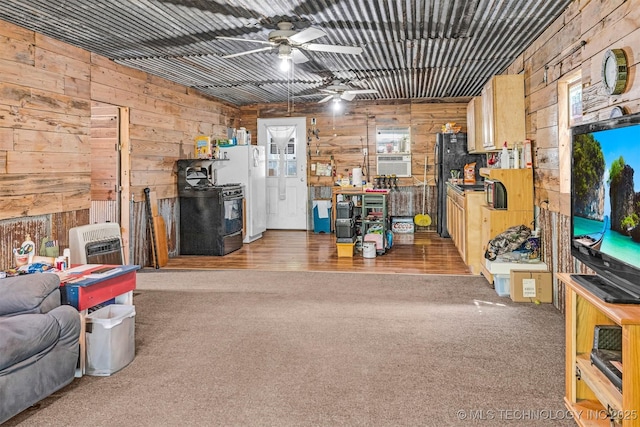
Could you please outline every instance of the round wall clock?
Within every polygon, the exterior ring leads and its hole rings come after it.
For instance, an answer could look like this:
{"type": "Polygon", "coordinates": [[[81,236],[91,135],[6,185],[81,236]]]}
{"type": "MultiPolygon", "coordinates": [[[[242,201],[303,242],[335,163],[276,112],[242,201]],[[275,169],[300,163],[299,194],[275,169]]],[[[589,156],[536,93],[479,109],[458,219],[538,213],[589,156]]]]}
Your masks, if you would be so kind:
{"type": "Polygon", "coordinates": [[[628,71],[627,68],[627,59],[623,49],[610,49],[604,54],[602,65],[602,78],[604,86],[608,94],[613,95],[622,93],[626,87],[628,71]]]}

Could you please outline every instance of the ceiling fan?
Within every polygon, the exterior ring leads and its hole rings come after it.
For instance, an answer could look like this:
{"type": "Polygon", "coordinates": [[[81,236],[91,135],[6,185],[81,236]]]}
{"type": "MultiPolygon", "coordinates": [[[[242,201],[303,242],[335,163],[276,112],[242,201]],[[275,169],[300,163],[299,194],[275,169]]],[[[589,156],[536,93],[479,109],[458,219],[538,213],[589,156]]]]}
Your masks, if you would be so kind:
{"type": "Polygon", "coordinates": [[[374,89],[354,89],[344,84],[337,80],[334,80],[332,84],[320,90],[322,92],[328,93],[329,95],[317,102],[322,103],[332,100],[335,102],[340,102],[341,98],[347,101],[350,101],[354,99],[356,95],[361,94],[376,94],[379,92],[374,89]]]}
{"type": "Polygon", "coordinates": [[[279,58],[286,60],[290,60],[297,64],[306,62],[309,60],[302,50],[357,55],[363,52],[362,47],[309,43],[311,41],[326,35],[324,31],[318,28],[310,27],[299,31],[294,29],[294,25],[290,22],[285,21],[277,24],[278,29],[269,33],[267,41],[242,38],[237,37],[217,36],[218,39],[232,40],[255,43],[265,44],[269,46],[223,56],[223,58],[230,58],[271,50],[277,48],[279,58]]]}

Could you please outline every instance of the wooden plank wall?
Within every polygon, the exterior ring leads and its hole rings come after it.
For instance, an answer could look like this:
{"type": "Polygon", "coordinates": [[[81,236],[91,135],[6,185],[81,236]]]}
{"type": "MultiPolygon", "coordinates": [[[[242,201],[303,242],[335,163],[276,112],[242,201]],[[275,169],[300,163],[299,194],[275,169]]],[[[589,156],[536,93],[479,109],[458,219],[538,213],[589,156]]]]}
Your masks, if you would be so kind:
{"type": "MultiPolygon", "coordinates": [[[[422,212],[423,200],[425,212],[431,214],[435,226],[437,207],[437,193],[434,180],[436,134],[446,122],[454,122],[462,127],[461,131],[466,131],[466,108],[469,98],[453,98],[441,100],[410,100],[390,102],[356,100],[344,103],[342,112],[334,114],[331,105],[314,103],[294,104],[294,113],[288,113],[286,104],[264,104],[241,107],[241,124],[257,136],[257,118],[280,118],[289,116],[306,117],[307,129],[311,129],[311,119],[316,118],[316,126],[319,131],[319,140],[312,136],[308,149],[308,163],[323,162],[328,163],[333,156],[338,174],[348,175],[353,168],[362,166],[364,177],[369,170],[370,182],[376,174],[376,128],[389,126],[408,127],[411,131],[412,177],[399,178],[400,191],[390,196],[390,214],[394,216],[412,216],[422,212]],[[423,188],[425,161],[427,166],[427,180],[426,193],[423,188]],[[363,154],[363,147],[370,153],[368,159],[363,154]]],[[[334,178],[316,176],[309,171],[310,199],[330,199],[334,178]]],[[[430,231],[435,230],[433,226],[423,228],[430,231]]]]}
{"type": "Polygon", "coordinates": [[[91,201],[117,201],[116,187],[118,183],[118,155],[117,146],[119,142],[118,107],[113,105],[93,102],[91,109],[90,143],[91,147],[91,201]]]}
{"type": "Polygon", "coordinates": [[[88,209],[90,204],[90,150],[89,139],[90,117],[90,69],[88,52],[62,44],[53,40],[15,26],[3,23],[0,27],[0,157],[0,197],[3,201],[0,219],[17,218],[88,209]]]}
{"type": "MultiPolygon", "coordinates": [[[[634,78],[640,57],[635,47],[640,45],[640,29],[637,24],[640,19],[640,10],[635,3],[622,0],[604,0],[600,1],[580,0],[572,3],[561,17],[554,22],[508,69],[507,73],[525,73],[525,82],[527,117],[527,136],[533,141],[535,200],[538,212],[537,221],[542,233],[544,259],[553,272],[585,272],[586,268],[572,258],[569,245],[570,233],[570,192],[561,190],[561,181],[567,179],[570,167],[570,158],[560,155],[560,150],[565,150],[560,141],[558,92],[558,87],[564,76],[578,71],[582,74],[583,97],[583,124],[608,118],[613,107],[618,105],[623,106],[631,113],[640,112],[640,82],[634,78]],[[608,48],[623,48],[628,55],[630,66],[630,83],[623,94],[609,97],[602,88],[600,68],[602,57],[608,48]],[[580,47],[582,41],[587,43],[580,47]]],[[[555,280],[556,306],[564,310],[563,290],[555,280]]]]}
{"type": "Polygon", "coordinates": [[[177,176],[175,170],[176,159],[193,157],[195,136],[201,134],[209,135],[213,138],[226,138],[228,127],[239,127],[239,109],[198,93],[180,85],[114,63],[97,55],[91,55],[92,64],[91,97],[93,101],[128,107],[130,111],[129,129],[131,149],[130,157],[131,169],[129,186],[133,204],[130,242],[133,262],[146,265],[149,259],[149,241],[144,204],[144,188],[149,187],[157,193],[160,211],[166,223],[170,256],[178,255],[177,233],[177,176]]]}
{"type": "MultiPolygon", "coordinates": [[[[399,186],[408,186],[421,185],[423,180],[425,159],[427,159],[427,182],[433,184],[435,167],[434,150],[437,133],[446,122],[454,122],[462,126],[462,132],[466,131],[466,105],[470,98],[451,98],[435,100],[409,100],[389,102],[356,100],[343,103],[344,110],[334,115],[331,105],[314,103],[294,104],[294,111],[289,114],[286,104],[260,104],[241,107],[241,125],[247,128],[253,135],[257,135],[257,118],[305,117],[307,121],[307,129],[311,129],[311,119],[316,118],[316,127],[319,131],[319,139],[311,138],[308,153],[309,162],[329,162],[333,156],[338,174],[347,175],[355,166],[367,169],[371,177],[376,176],[375,144],[376,127],[392,126],[409,127],[411,131],[412,177],[399,179],[399,186]],[[363,153],[363,148],[367,148],[369,153],[368,163],[363,153]]],[[[333,178],[309,175],[309,186],[332,186],[333,178]]]]}
{"type": "Polygon", "coordinates": [[[103,57],[91,55],[92,64],[91,95],[92,100],[130,108],[131,168],[131,191],[136,201],[143,200],[143,189],[150,186],[156,192],[158,199],[177,197],[177,178],[174,171],[176,159],[193,157],[194,145],[194,137],[200,134],[210,135],[214,138],[226,138],[228,127],[238,127],[239,109],[205,96],[183,86],[114,63],[103,57]]]}
{"type": "MultiPolygon", "coordinates": [[[[1,268],[9,268],[6,251],[28,231],[36,241],[46,232],[63,239],[70,225],[88,223],[90,200],[90,110],[92,100],[130,108],[132,211],[132,262],[144,261],[147,251],[146,225],[141,205],[143,188],[151,186],[166,207],[163,214],[175,216],[176,179],[173,167],[176,159],[191,157],[194,135],[201,133],[224,138],[227,126],[246,127],[256,136],[256,117],[316,116],[320,133],[318,159],[336,158],[338,170],[346,171],[363,164],[362,144],[373,147],[376,125],[409,125],[412,131],[413,177],[401,179],[400,186],[420,188],[425,155],[427,159],[429,186],[433,177],[433,161],[429,158],[438,128],[448,120],[466,126],[464,107],[468,99],[379,102],[353,101],[345,104],[347,110],[334,118],[325,104],[294,104],[294,111],[288,114],[286,105],[257,105],[238,108],[199,94],[189,89],[114,63],[104,58],[0,21],[0,196],[3,201],[0,219],[3,243],[0,254],[1,268]]],[[[535,193],[539,224],[545,244],[545,258],[554,272],[578,269],[567,250],[569,194],[560,192],[560,183],[568,165],[560,162],[557,83],[568,73],[580,70],[582,74],[584,122],[608,117],[613,106],[622,105],[632,112],[640,112],[640,82],[635,78],[640,34],[637,24],[640,12],[635,3],[622,0],[577,0],[507,69],[507,73],[525,73],[527,135],[534,143],[535,193]],[[600,65],[605,49],[624,48],[630,60],[630,84],[625,93],[609,97],[602,91],[600,65]],[[584,39],[586,46],[572,50],[584,39]]],[[[311,177],[311,186],[330,187],[332,178],[311,177]]],[[[374,170],[375,162],[370,154],[369,170],[374,170]]],[[[315,161],[315,140],[309,147],[315,161]]],[[[170,241],[176,237],[171,225],[170,241]]],[[[168,224],[176,218],[164,217],[168,224]]]]}
{"type": "MultiPolygon", "coordinates": [[[[57,238],[66,244],[68,228],[88,223],[92,197],[92,170],[97,169],[93,179],[94,197],[103,200],[113,200],[111,167],[103,168],[105,155],[112,160],[112,155],[101,149],[98,162],[92,156],[91,127],[91,105],[109,104],[114,107],[130,107],[131,168],[130,180],[132,199],[131,251],[135,254],[146,254],[148,247],[144,217],[138,218],[144,210],[134,206],[143,202],[143,189],[148,186],[155,190],[159,199],[168,229],[170,250],[176,251],[177,186],[174,166],[176,159],[193,157],[193,138],[200,133],[219,138],[226,137],[226,128],[239,126],[239,111],[236,107],[159,78],[117,64],[103,57],[4,22],[0,20],[0,197],[3,202],[0,217],[3,245],[0,249],[0,269],[10,268],[13,264],[10,252],[14,241],[23,241],[28,231],[35,242],[46,236],[57,238]]],[[[131,257],[130,262],[144,264],[146,256],[131,257]]]]}

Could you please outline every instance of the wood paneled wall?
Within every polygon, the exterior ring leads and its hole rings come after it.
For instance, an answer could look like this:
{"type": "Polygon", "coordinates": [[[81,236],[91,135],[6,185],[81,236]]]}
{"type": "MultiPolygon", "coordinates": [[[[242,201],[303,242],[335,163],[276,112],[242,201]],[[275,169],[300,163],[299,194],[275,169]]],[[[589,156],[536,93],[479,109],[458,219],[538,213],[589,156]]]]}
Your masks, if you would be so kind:
{"type": "Polygon", "coordinates": [[[158,199],[177,198],[177,178],[174,170],[176,160],[182,158],[192,158],[194,154],[194,137],[200,134],[209,135],[213,138],[227,138],[227,127],[238,127],[239,110],[235,107],[218,101],[185,87],[115,63],[99,55],[91,55],[91,100],[130,108],[131,169],[130,186],[135,201],[144,200],[144,188],[149,187],[156,192],[158,199]]]}
{"type": "Polygon", "coordinates": [[[90,149],[89,140],[90,118],[90,74],[89,53],[12,25],[1,23],[0,32],[0,197],[3,201],[0,219],[25,217],[87,209],[90,204],[90,149]]]}
{"type": "MultiPolygon", "coordinates": [[[[311,129],[311,119],[316,118],[316,127],[319,131],[319,138],[311,135],[307,154],[309,164],[319,162],[328,163],[334,158],[337,173],[347,176],[354,167],[362,167],[364,177],[368,172],[371,182],[376,174],[376,127],[410,127],[411,133],[412,177],[399,178],[400,191],[390,194],[391,216],[413,216],[424,211],[432,217],[433,225],[419,229],[433,231],[437,222],[437,193],[434,180],[436,135],[448,121],[461,125],[461,131],[466,132],[466,108],[469,98],[451,98],[434,100],[410,100],[389,102],[356,100],[344,102],[342,111],[334,114],[331,104],[320,104],[316,103],[294,104],[294,111],[289,113],[286,104],[264,104],[242,107],[240,121],[253,135],[257,135],[257,118],[306,117],[307,129],[311,129]],[[363,148],[368,148],[369,158],[363,155],[363,148]],[[426,178],[427,183],[424,189],[425,161],[427,169],[426,178]]],[[[331,187],[336,178],[316,176],[309,172],[310,200],[331,198],[331,187]]]]}
{"type": "MultiPolygon", "coordinates": [[[[239,108],[202,95],[187,88],[114,63],[102,57],[0,21],[0,194],[3,204],[0,214],[2,237],[0,268],[8,268],[11,263],[7,250],[28,231],[36,241],[47,233],[66,242],[65,234],[71,226],[88,222],[91,178],[90,151],[91,101],[130,107],[132,218],[132,263],[146,260],[146,225],[141,201],[144,187],[150,186],[156,191],[167,223],[172,223],[169,239],[175,239],[176,192],[175,159],[191,156],[195,134],[225,137],[227,127],[246,127],[256,136],[256,118],[295,116],[315,117],[320,134],[318,160],[334,156],[339,172],[363,165],[362,145],[369,145],[369,173],[375,175],[374,141],[376,125],[409,125],[412,131],[413,177],[401,179],[400,185],[419,188],[426,158],[429,184],[433,183],[433,147],[436,133],[442,124],[451,121],[466,127],[465,108],[468,99],[414,100],[391,102],[352,101],[345,104],[346,111],[334,117],[327,104],[295,104],[293,112],[287,113],[287,105],[257,105],[239,108]]],[[[558,85],[567,74],[578,70],[582,72],[584,122],[607,118],[613,106],[621,105],[631,112],[640,112],[640,83],[636,77],[640,39],[640,10],[635,3],[622,0],[576,0],[529,48],[508,67],[507,73],[525,73],[527,135],[534,143],[535,195],[538,222],[545,242],[545,258],[554,272],[583,268],[574,263],[567,249],[569,193],[559,191],[562,175],[568,166],[560,154],[558,119],[558,85]],[[608,96],[602,89],[600,73],[601,59],[607,48],[624,48],[630,61],[630,85],[622,95],[608,96]]],[[[309,181],[312,186],[329,187],[333,179],[314,177],[309,181]]],[[[316,140],[311,140],[310,150],[315,161],[316,140]]]]}
{"type": "MultiPolygon", "coordinates": [[[[640,112],[640,81],[635,77],[640,55],[636,47],[640,44],[640,10],[635,2],[620,0],[579,0],[571,3],[567,10],[508,68],[507,73],[525,73],[525,82],[527,117],[527,136],[533,141],[535,200],[538,213],[537,220],[544,244],[544,259],[553,272],[585,272],[586,268],[571,257],[569,244],[570,234],[570,189],[561,190],[561,180],[566,179],[570,166],[570,158],[561,154],[570,148],[562,145],[560,133],[567,130],[559,127],[559,116],[558,91],[565,76],[578,72],[582,75],[583,98],[583,111],[582,124],[608,118],[614,106],[623,106],[631,113],[640,112]],[[623,48],[627,54],[630,66],[628,87],[623,94],[612,96],[606,95],[601,80],[601,61],[606,50],[612,48],[623,48]]],[[[558,307],[564,309],[563,289],[557,289],[560,284],[556,283],[558,307]]]]}
{"type": "Polygon", "coordinates": [[[119,114],[118,107],[110,104],[93,102],[91,109],[90,141],[91,147],[91,201],[117,201],[117,194],[116,187],[119,182],[118,176],[119,170],[119,155],[117,147],[119,143],[119,129],[118,122],[119,114]]]}
{"type": "MultiPolygon", "coordinates": [[[[376,128],[388,126],[410,127],[411,132],[412,178],[399,178],[399,186],[422,185],[424,173],[425,160],[427,164],[427,183],[433,185],[435,167],[434,150],[437,133],[446,122],[454,122],[462,127],[462,132],[466,131],[466,105],[470,98],[450,98],[429,100],[408,100],[391,102],[355,100],[343,103],[342,111],[334,114],[331,104],[306,103],[294,104],[294,111],[289,113],[286,104],[261,104],[241,107],[241,125],[251,131],[252,135],[257,135],[257,118],[307,117],[307,130],[311,129],[311,119],[316,118],[316,127],[319,131],[319,140],[312,136],[308,149],[309,162],[330,162],[332,156],[336,165],[336,173],[346,175],[355,167],[363,167],[363,176],[367,170],[370,177],[376,176],[376,128]],[[368,159],[363,155],[363,148],[367,148],[369,154],[368,159]]],[[[309,175],[309,186],[331,186],[335,178],[309,175]]]]}
{"type": "MultiPolygon", "coordinates": [[[[113,200],[113,174],[104,167],[114,156],[101,148],[92,153],[92,105],[128,108],[130,112],[131,172],[129,181],[132,207],[131,250],[133,254],[143,254],[132,257],[131,262],[144,264],[148,247],[144,217],[137,218],[144,210],[134,205],[143,203],[143,191],[146,186],[155,190],[165,213],[171,249],[176,250],[175,228],[177,189],[174,167],[176,159],[193,157],[193,139],[198,133],[220,138],[227,137],[227,127],[239,127],[239,109],[185,87],[115,63],[105,58],[0,20],[0,197],[3,203],[0,212],[0,225],[3,241],[0,250],[0,270],[13,266],[10,252],[15,242],[24,240],[28,232],[35,242],[44,237],[58,238],[63,246],[67,244],[68,228],[88,223],[92,197],[102,200],[113,200]]],[[[100,140],[106,128],[95,129],[93,136],[100,140]]]]}

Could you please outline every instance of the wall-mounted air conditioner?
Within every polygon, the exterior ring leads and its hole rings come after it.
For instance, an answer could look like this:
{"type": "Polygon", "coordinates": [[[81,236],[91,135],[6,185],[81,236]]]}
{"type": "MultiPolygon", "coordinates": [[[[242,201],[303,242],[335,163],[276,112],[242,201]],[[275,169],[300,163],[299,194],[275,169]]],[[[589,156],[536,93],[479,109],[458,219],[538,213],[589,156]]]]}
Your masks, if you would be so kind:
{"type": "Polygon", "coordinates": [[[377,154],[377,175],[395,175],[398,177],[411,177],[411,154],[389,153],[387,154],[377,154]]]}

